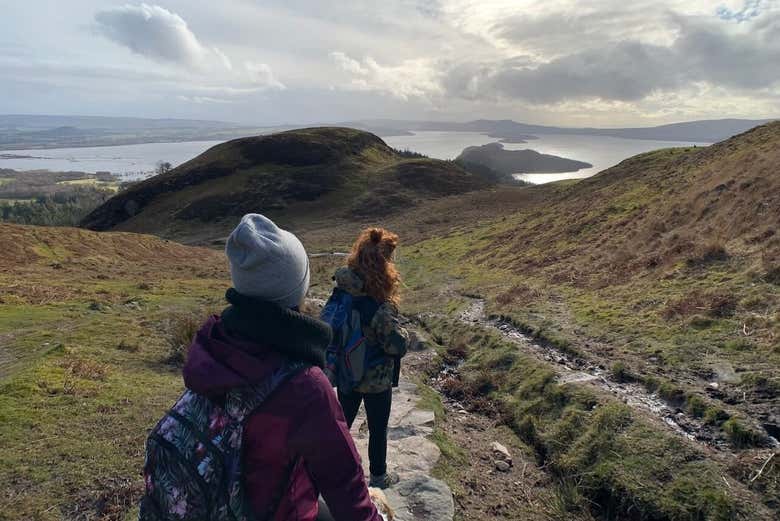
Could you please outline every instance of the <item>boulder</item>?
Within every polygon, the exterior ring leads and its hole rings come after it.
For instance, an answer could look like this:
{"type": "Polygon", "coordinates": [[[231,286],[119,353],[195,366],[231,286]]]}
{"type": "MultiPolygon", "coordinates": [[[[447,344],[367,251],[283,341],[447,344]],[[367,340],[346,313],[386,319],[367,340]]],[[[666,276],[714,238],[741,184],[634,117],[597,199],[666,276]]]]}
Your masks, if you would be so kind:
{"type": "Polygon", "coordinates": [[[498,442],[494,441],[491,445],[491,449],[496,460],[503,461],[511,465],[512,461],[512,457],[509,451],[505,446],[498,442]]]}
{"type": "Polygon", "coordinates": [[[496,469],[502,472],[508,472],[511,468],[511,466],[509,462],[502,460],[494,460],[494,465],[496,469]]]}
{"type": "Polygon", "coordinates": [[[389,502],[396,510],[396,521],[451,521],[454,516],[454,501],[449,487],[443,482],[424,474],[416,474],[402,481],[394,487],[385,491],[389,502]]]}

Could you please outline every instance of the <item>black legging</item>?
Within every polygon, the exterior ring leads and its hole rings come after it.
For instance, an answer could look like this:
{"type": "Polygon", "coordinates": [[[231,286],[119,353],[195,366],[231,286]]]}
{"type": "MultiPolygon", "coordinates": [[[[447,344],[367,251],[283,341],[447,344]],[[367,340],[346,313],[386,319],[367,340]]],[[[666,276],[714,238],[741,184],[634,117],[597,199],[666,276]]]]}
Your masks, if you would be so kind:
{"type": "Polygon", "coordinates": [[[351,428],[362,400],[365,404],[369,433],[369,445],[368,449],[370,473],[375,476],[381,476],[385,474],[387,469],[386,463],[388,424],[392,401],[392,388],[380,393],[362,393],[354,392],[344,395],[340,390],[337,394],[349,426],[351,428]]]}

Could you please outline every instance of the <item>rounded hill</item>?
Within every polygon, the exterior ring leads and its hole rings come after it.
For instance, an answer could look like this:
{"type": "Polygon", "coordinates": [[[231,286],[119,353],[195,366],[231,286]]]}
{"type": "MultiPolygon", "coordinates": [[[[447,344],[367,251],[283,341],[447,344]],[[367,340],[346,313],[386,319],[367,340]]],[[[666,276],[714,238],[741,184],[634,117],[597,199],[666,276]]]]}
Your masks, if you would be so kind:
{"type": "Polygon", "coordinates": [[[469,172],[452,162],[417,157],[409,158],[386,145],[380,138],[370,133],[349,128],[323,127],[288,131],[275,134],[242,138],[220,144],[165,174],[152,177],[116,195],[85,218],[81,226],[94,230],[120,230],[150,233],[192,241],[202,240],[223,234],[234,222],[236,217],[248,212],[260,212],[269,214],[314,213],[317,217],[382,216],[405,210],[427,200],[489,187],[497,181],[476,173],[469,172]]]}

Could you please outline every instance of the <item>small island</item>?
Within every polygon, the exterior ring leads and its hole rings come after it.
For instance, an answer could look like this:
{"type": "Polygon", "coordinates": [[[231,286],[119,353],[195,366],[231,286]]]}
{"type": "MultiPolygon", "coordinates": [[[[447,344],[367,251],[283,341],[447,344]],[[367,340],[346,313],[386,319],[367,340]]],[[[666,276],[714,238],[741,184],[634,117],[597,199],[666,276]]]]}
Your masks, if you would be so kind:
{"type": "Polygon", "coordinates": [[[489,133],[487,137],[498,139],[500,143],[515,144],[521,144],[526,143],[531,140],[540,139],[536,136],[532,135],[521,134],[517,135],[504,135],[500,133],[489,133]]]}
{"type": "Polygon", "coordinates": [[[522,173],[562,173],[573,172],[594,166],[589,163],[541,153],[530,149],[520,150],[506,150],[501,143],[496,142],[480,146],[474,146],[465,148],[457,159],[463,163],[483,165],[501,174],[508,175],[522,173]]]}
{"type": "Polygon", "coordinates": [[[500,143],[511,144],[523,144],[528,142],[528,140],[523,138],[514,137],[512,138],[504,138],[499,140],[500,143]]]}

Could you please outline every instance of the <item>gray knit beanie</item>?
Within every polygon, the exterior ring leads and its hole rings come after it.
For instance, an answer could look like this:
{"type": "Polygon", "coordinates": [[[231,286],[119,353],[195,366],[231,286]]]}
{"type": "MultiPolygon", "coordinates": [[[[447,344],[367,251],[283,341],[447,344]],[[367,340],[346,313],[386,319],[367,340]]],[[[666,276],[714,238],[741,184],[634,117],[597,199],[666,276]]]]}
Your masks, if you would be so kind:
{"type": "Polygon", "coordinates": [[[310,279],[309,260],[303,245],[295,235],[280,228],[268,218],[258,214],[247,214],[229,236],[225,250],[229,262],[233,285],[238,292],[244,295],[275,303],[283,307],[292,308],[299,305],[308,290],[310,279]]]}

